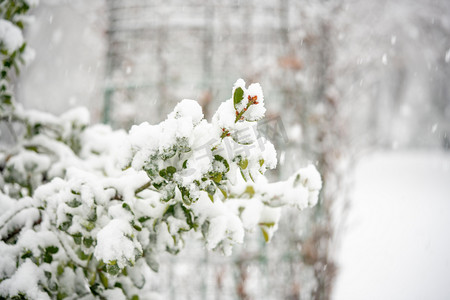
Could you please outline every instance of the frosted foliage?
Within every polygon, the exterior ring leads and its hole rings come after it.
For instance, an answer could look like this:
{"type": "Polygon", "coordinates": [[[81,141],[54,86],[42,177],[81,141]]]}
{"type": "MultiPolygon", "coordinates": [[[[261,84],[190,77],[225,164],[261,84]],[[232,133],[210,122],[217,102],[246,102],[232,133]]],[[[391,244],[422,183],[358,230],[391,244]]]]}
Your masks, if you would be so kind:
{"type": "Polygon", "coordinates": [[[21,30],[17,26],[10,22],[11,21],[1,19],[0,22],[0,42],[3,43],[6,48],[9,52],[12,52],[18,49],[22,45],[24,41],[21,30]]]}
{"type": "Polygon", "coordinates": [[[122,130],[116,131],[105,125],[90,125],[86,109],[78,108],[57,117],[35,111],[28,111],[16,105],[11,117],[21,121],[29,129],[16,146],[0,154],[2,167],[0,192],[1,206],[5,208],[0,216],[1,251],[0,264],[0,293],[1,297],[25,296],[31,299],[44,299],[75,295],[94,298],[129,299],[136,295],[145,298],[147,291],[144,273],[157,270],[160,252],[178,253],[191,238],[203,239],[206,249],[230,255],[234,244],[243,243],[246,232],[259,229],[268,243],[277,229],[281,214],[281,206],[289,205],[302,209],[316,204],[321,186],[321,176],[312,165],[298,171],[286,181],[269,183],[264,175],[266,170],[275,168],[277,163],[275,147],[258,133],[255,120],[261,119],[265,112],[263,94],[259,84],[252,84],[246,89],[244,80],[238,80],[232,91],[232,97],[221,105],[210,123],[204,119],[200,105],[194,100],[182,100],[162,123],[152,125],[146,122],[133,126],[128,133],[122,130]]]}
{"type": "Polygon", "coordinates": [[[121,268],[125,268],[127,260],[135,264],[134,257],[142,252],[141,246],[133,236],[133,229],[127,219],[113,219],[103,228],[97,233],[97,245],[94,254],[98,260],[109,261],[117,260],[117,265],[121,268]]]}
{"type": "Polygon", "coordinates": [[[0,293],[4,298],[8,295],[15,295],[21,293],[25,294],[32,299],[41,299],[43,300],[51,298],[38,286],[39,282],[43,280],[44,276],[44,271],[31,261],[27,259],[17,270],[14,275],[10,278],[6,279],[0,283],[0,293]]]}
{"type": "Polygon", "coordinates": [[[31,18],[26,14],[30,8],[36,4],[36,1],[16,0],[5,0],[0,2],[0,92],[0,120],[3,120],[10,113],[14,105],[14,87],[13,83],[16,79],[20,71],[20,68],[32,61],[34,57],[34,51],[28,47],[24,39],[23,34],[24,27],[30,22],[31,18]]]}
{"type": "Polygon", "coordinates": [[[191,123],[195,124],[196,125],[203,119],[203,115],[201,106],[194,100],[183,99],[180,103],[175,106],[174,110],[168,117],[172,119],[185,118],[191,118],[191,123]]]}

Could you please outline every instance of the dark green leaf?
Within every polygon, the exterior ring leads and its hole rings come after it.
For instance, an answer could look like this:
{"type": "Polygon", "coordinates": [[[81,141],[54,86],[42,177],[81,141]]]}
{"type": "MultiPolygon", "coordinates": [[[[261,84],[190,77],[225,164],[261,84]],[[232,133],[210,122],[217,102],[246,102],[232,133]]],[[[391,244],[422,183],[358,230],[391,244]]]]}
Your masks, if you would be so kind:
{"type": "Polygon", "coordinates": [[[233,99],[235,110],[237,106],[243,99],[244,97],[244,92],[242,88],[241,87],[237,87],[234,92],[233,99]]]}
{"type": "Polygon", "coordinates": [[[94,241],[92,237],[85,237],[84,239],[83,237],[83,242],[84,246],[88,248],[92,246],[93,242],[94,241]]]}
{"type": "Polygon", "coordinates": [[[106,288],[108,288],[108,278],[103,272],[99,272],[100,282],[101,280],[102,285],[106,288]]]}
{"type": "Polygon", "coordinates": [[[123,208],[128,211],[134,214],[130,206],[128,206],[130,205],[124,202],[122,205],[123,208]]]}
{"type": "Polygon", "coordinates": [[[51,274],[52,276],[51,272],[47,271],[44,271],[44,274],[48,281],[49,280],[51,279],[51,274]]]}
{"type": "Polygon", "coordinates": [[[166,169],[162,169],[164,170],[160,170],[159,175],[164,178],[167,178],[167,173],[166,169]]]}
{"type": "Polygon", "coordinates": [[[137,220],[141,223],[145,223],[144,222],[150,219],[150,217],[148,216],[144,216],[142,217],[141,217],[137,220]]]}
{"type": "Polygon", "coordinates": [[[74,242],[78,245],[80,245],[82,241],[82,234],[78,232],[78,233],[73,234],[72,236],[74,240],[74,242]]]}
{"type": "Polygon", "coordinates": [[[172,166],[168,166],[170,167],[167,167],[167,173],[171,178],[176,171],[176,168],[172,166]]]}
{"type": "Polygon", "coordinates": [[[119,266],[116,264],[108,264],[106,268],[107,268],[108,275],[109,274],[114,276],[118,274],[119,274],[120,270],[119,266]]]}
{"type": "Polygon", "coordinates": [[[45,263],[49,263],[50,264],[53,260],[53,259],[52,255],[47,252],[45,252],[43,256],[43,260],[45,263]]]}
{"type": "Polygon", "coordinates": [[[70,201],[65,203],[70,207],[73,208],[75,208],[81,205],[81,201],[80,201],[75,198],[70,201]]]}
{"type": "Polygon", "coordinates": [[[28,250],[20,257],[23,259],[29,258],[32,257],[33,254],[32,253],[30,250],[28,250]]]}
{"type": "Polygon", "coordinates": [[[132,226],[135,230],[140,231],[142,230],[142,226],[141,228],[140,226],[136,224],[134,220],[132,220],[131,223],[132,226]]]}
{"type": "Polygon", "coordinates": [[[223,157],[219,155],[214,155],[214,159],[217,161],[221,162],[225,167],[226,168],[226,172],[229,172],[230,168],[229,169],[229,165],[226,159],[223,157]]]}
{"type": "Polygon", "coordinates": [[[91,222],[96,222],[97,220],[97,216],[96,207],[92,207],[87,217],[87,220],[91,222]]]}
{"type": "Polygon", "coordinates": [[[57,253],[59,249],[58,247],[54,246],[50,246],[46,248],[46,252],[53,254],[57,253]]]}
{"type": "Polygon", "coordinates": [[[63,292],[59,291],[57,295],[57,300],[62,300],[68,296],[65,292],[63,292]]]}

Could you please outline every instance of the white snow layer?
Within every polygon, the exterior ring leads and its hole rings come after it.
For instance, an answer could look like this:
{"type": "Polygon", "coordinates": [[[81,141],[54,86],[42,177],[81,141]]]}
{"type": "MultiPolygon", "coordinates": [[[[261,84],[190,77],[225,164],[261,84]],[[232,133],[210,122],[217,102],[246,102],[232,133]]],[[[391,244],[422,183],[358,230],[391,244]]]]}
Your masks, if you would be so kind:
{"type": "Polygon", "coordinates": [[[16,295],[19,293],[23,293],[31,299],[40,299],[45,300],[51,298],[44,292],[40,291],[40,287],[38,285],[39,281],[44,280],[45,278],[42,270],[30,260],[28,258],[18,269],[11,278],[3,280],[0,284],[0,295],[6,297],[9,295],[16,295]]]}
{"type": "Polygon", "coordinates": [[[356,171],[356,181],[345,231],[343,233],[341,246],[337,256],[340,268],[333,297],[337,300],[368,299],[402,300],[417,299],[430,299],[441,300],[448,299],[450,292],[450,214],[450,153],[436,152],[405,152],[391,153],[387,152],[373,155],[365,158],[358,165],[356,171]]]}
{"type": "Polygon", "coordinates": [[[7,20],[1,19],[0,22],[0,40],[5,46],[9,52],[12,52],[16,50],[22,46],[24,42],[23,36],[21,31],[20,28],[15,25],[9,21],[7,20]]]}
{"type": "Polygon", "coordinates": [[[97,259],[106,262],[111,262],[117,260],[117,265],[121,268],[125,267],[129,261],[135,263],[135,257],[137,253],[142,252],[141,246],[133,236],[133,230],[129,222],[121,219],[113,219],[102,229],[97,233],[97,245],[94,254],[97,259]],[[137,249],[140,252],[136,252],[137,249]]]}

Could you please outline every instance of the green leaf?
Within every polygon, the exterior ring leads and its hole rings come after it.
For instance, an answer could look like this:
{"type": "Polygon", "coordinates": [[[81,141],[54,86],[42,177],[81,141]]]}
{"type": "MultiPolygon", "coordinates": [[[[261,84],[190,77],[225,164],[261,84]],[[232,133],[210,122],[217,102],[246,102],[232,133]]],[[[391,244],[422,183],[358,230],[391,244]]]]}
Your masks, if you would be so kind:
{"type": "Polygon", "coordinates": [[[56,292],[58,289],[58,285],[55,281],[51,281],[49,284],[49,288],[51,291],[56,292]]]}
{"type": "Polygon", "coordinates": [[[253,183],[254,181],[255,183],[255,181],[252,175],[251,176],[251,172],[248,172],[249,176],[253,183]]]}
{"type": "Polygon", "coordinates": [[[23,43],[21,47],[19,49],[20,52],[24,52],[25,49],[27,45],[26,41],[25,43],[23,43]]]}
{"type": "Polygon", "coordinates": [[[129,277],[133,283],[138,289],[142,289],[145,284],[146,281],[144,275],[143,276],[142,272],[135,272],[134,275],[129,277]]]}
{"type": "Polygon", "coordinates": [[[176,172],[176,168],[172,166],[168,166],[166,170],[167,170],[167,175],[168,173],[169,177],[172,177],[175,172],[176,172]]]}
{"type": "Polygon", "coordinates": [[[215,173],[212,178],[214,182],[219,183],[221,182],[223,175],[222,177],[222,173],[215,173]]]}
{"type": "Polygon", "coordinates": [[[249,195],[251,199],[254,196],[255,192],[254,188],[252,187],[254,186],[247,186],[244,193],[249,195]]]}
{"type": "Polygon", "coordinates": [[[146,216],[142,216],[144,217],[141,217],[137,220],[141,223],[143,223],[151,218],[152,217],[146,216]]]}
{"type": "Polygon", "coordinates": [[[167,173],[166,169],[163,169],[159,171],[159,175],[164,178],[167,178],[167,173]]]}
{"type": "Polygon", "coordinates": [[[74,190],[71,190],[71,193],[75,195],[81,195],[81,193],[74,190]]]}
{"type": "Polygon", "coordinates": [[[33,254],[32,253],[30,250],[28,250],[20,257],[23,259],[29,258],[32,257],[33,254]]]}
{"type": "Polygon", "coordinates": [[[222,193],[226,200],[227,197],[228,199],[228,195],[225,189],[219,187],[219,189],[222,193]]]}
{"type": "Polygon", "coordinates": [[[151,252],[146,252],[145,256],[145,260],[148,265],[154,272],[158,272],[159,270],[159,264],[155,257],[155,255],[151,252]]]}
{"type": "Polygon", "coordinates": [[[229,165],[226,159],[223,157],[219,155],[214,155],[214,159],[217,161],[221,162],[225,167],[226,168],[226,172],[224,173],[229,172],[229,169],[230,171],[229,165]]]}
{"type": "Polygon", "coordinates": [[[62,223],[61,223],[59,227],[58,228],[62,231],[67,231],[68,229],[72,224],[72,222],[67,221],[62,223]]]}
{"type": "Polygon", "coordinates": [[[134,214],[130,206],[128,206],[130,205],[124,202],[122,205],[122,209],[123,208],[128,211],[132,213],[133,214],[134,214]]]}
{"type": "Polygon", "coordinates": [[[66,214],[66,217],[68,220],[60,224],[58,228],[63,231],[67,231],[68,229],[72,224],[73,215],[69,214],[66,214]]]}
{"type": "Polygon", "coordinates": [[[240,168],[244,170],[245,169],[247,168],[248,164],[248,159],[243,159],[245,160],[241,160],[238,165],[239,165],[240,168]]]}
{"type": "Polygon", "coordinates": [[[196,228],[196,226],[198,226],[195,222],[195,217],[192,211],[189,209],[183,206],[181,206],[181,207],[186,218],[186,223],[192,228],[196,228]]]}
{"type": "Polygon", "coordinates": [[[176,155],[176,148],[174,145],[173,147],[165,149],[160,155],[161,159],[165,160],[164,161],[169,159],[176,155]]]}
{"type": "Polygon", "coordinates": [[[66,202],[67,205],[72,208],[75,208],[81,205],[82,204],[81,201],[77,200],[79,199],[74,198],[74,199],[68,202],[66,202]]]}
{"type": "Polygon", "coordinates": [[[59,276],[63,274],[65,266],[64,268],[64,264],[60,263],[57,267],[57,275],[59,276]]]}
{"type": "Polygon", "coordinates": [[[134,220],[132,220],[131,223],[132,226],[135,230],[140,231],[142,230],[142,227],[141,227],[134,222],[134,220]]]}
{"type": "Polygon", "coordinates": [[[89,269],[91,270],[87,270],[91,273],[86,277],[90,278],[89,281],[89,285],[91,285],[91,286],[95,283],[96,277],[96,270],[89,269]]]}
{"type": "Polygon", "coordinates": [[[87,232],[88,230],[89,232],[95,228],[95,223],[92,222],[88,222],[82,225],[86,228],[87,232]]]}
{"type": "Polygon", "coordinates": [[[182,196],[182,200],[184,204],[188,206],[192,204],[193,200],[190,195],[190,191],[186,188],[182,186],[179,186],[180,191],[182,196]]]}
{"type": "Polygon", "coordinates": [[[131,298],[131,300],[140,300],[139,296],[137,295],[133,295],[131,298]]]}
{"type": "Polygon", "coordinates": [[[245,182],[247,182],[247,179],[245,175],[241,169],[240,171],[241,175],[245,182]]]}
{"type": "Polygon", "coordinates": [[[214,196],[210,194],[208,194],[209,197],[212,203],[213,202],[214,204],[214,196]]]}
{"type": "Polygon", "coordinates": [[[274,222],[265,222],[263,223],[259,223],[259,225],[263,234],[265,241],[268,242],[270,241],[270,235],[268,230],[276,225],[275,224],[274,222]]]}
{"type": "Polygon", "coordinates": [[[84,239],[83,237],[83,242],[84,246],[88,248],[92,246],[93,242],[94,241],[92,237],[85,237],[84,239]]]}
{"type": "Polygon", "coordinates": [[[49,280],[51,279],[51,272],[47,271],[44,271],[44,274],[48,281],[49,280]]]}
{"type": "Polygon", "coordinates": [[[260,167],[262,167],[265,161],[264,159],[260,159],[259,161],[260,167]]]}
{"type": "Polygon", "coordinates": [[[115,287],[119,288],[123,290],[123,286],[120,282],[116,282],[114,285],[114,287],[115,287]]]}
{"type": "Polygon", "coordinates": [[[244,92],[242,88],[240,87],[239,87],[235,89],[233,97],[234,106],[235,110],[237,106],[243,99],[244,97],[244,92]]]}
{"type": "Polygon", "coordinates": [[[206,192],[210,195],[210,199],[215,193],[216,191],[216,187],[212,182],[206,187],[205,191],[206,189],[206,192]]]}
{"type": "Polygon", "coordinates": [[[45,251],[49,253],[54,254],[58,252],[59,248],[55,246],[51,246],[47,247],[45,251]]]}
{"type": "Polygon", "coordinates": [[[57,295],[57,299],[56,297],[57,300],[62,300],[68,296],[65,292],[63,292],[59,291],[57,295]]]}
{"type": "MultiPolygon", "coordinates": [[[[24,25],[22,21],[18,21],[16,24],[19,28],[23,30],[24,29],[24,25]]],[[[23,50],[20,51],[23,52],[23,50]]]]}
{"type": "Polygon", "coordinates": [[[273,227],[274,225],[275,227],[275,222],[266,222],[264,223],[259,223],[260,226],[265,226],[269,228],[273,227]]]}
{"type": "Polygon", "coordinates": [[[268,232],[264,229],[266,228],[261,227],[262,232],[265,240],[267,242],[269,242],[270,238],[268,232]]]}
{"type": "Polygon", "coordinates": [[[120,270],[119,266],[118,266],[116,261],[114,260],[115,261],[110,261],[108,265],[107,264],[106,269],[108,273],[109,274],[114,276],[118,274],[119,274],[120,270]]]}
{"type": "Polygon", "coordinates": [[[89,255],[85,253],[80,249],[78,249],[78,251],[76,253],[78,257],[82,260],[87,260],[89,257],[89,255]]]}
{"type": "Polygon", "coordinates": [[[82,241],[82,234],[79,232],[72,235],[72,236],[74,240],[75,244],[80,245],[82,241]]]}
{"type": "Polygon", "coordinates": [[[163,185],[163,182],[154,182],[153,185],[155,188],[159,190],[163,185]]]}
{"type": "Polygon", "coordinates": [[[210,224],[209,221],[205,221],[202,225],[201,228],[201,232],[204,238],[206,238],[208,234],[210,224]]]}
{"type": "Polygon", "coordinates": [[[100,282],[101,280],[102,285],[106,288],[108,288],[108,278],[103,272],[99,272],[100,282]]]}
{"type": "Polygon", "coordinates": [[[97,220],[97,216],[96,207],[92,207],[87,217],[87,220],[91,222],[96,222],[97,220]]]}
{"type": "Polygon", "coordinates": [[[53,259],[52,255],[47,252],[45,252],[43,256],[43,261],[46,263],[50,264],[53,260],[53,259]]]}

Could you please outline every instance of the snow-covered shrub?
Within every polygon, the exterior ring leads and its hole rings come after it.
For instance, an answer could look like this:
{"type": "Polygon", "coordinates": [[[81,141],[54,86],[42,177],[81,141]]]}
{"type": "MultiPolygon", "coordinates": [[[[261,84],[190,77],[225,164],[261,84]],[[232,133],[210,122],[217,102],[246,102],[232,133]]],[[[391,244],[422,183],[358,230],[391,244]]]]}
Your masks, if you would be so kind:
{"type": "MultiPolygon", "coordinates": [[[[321,177],[313,165],[297,171],[285,182],[269,183],[263,173],[277,165],[275,147],[257,132],[257,121],[265,117],[264,99],[260,84],[251,84],[247,89],[243,80],[238,80],[233,88],[232,97],[221,105],[210,122],[204,119],[201,107],[193,100],[182,100],[161,124],[151,125],[147,122],[132,127],[130,131],[113,130],[107,125],[90,125],[88,111],[82,108],[71,110],[58,117],[43,112],[26,110],[14,102],[11,83],[14,74],[31,57],[21,32],[26,18],[25,13],[37,0],[10,0],[0,2],[0,55],[2,60],[0,90],[0,121],[8,123],[11,131],[22,129],[14,145],[0,151],[0,299],[147,299],[152,295],[145,281],[145,273],[159,270],[158,257],[162,252],[178,253],[189,239],[202,239],[207,249],[220,251],[229,256],[234,244],[243,242],[245,233],[259,227],[268,242],[277,228],[281,206],[289,205],[302,209],[316,204],[321,186],[321,177]]],[[[0,141],[0,147],[6,147],[4,141],[0,141]]]]}
{"type": "Polygon", "coordinates": [[[201,107],[193,100],[182,100],[161,124],[151,125],[146,122],[132,127],[128,133],[122,130],[115,131],[105,125],[90,125],[88,112],[81,108],[67,112],[59,117],[35,111],[28,111],[16,105],[9,118],[24,125],[24,133],[15,146],[0,153],[0,236],[0,297],[10,298],[47,299],[109,298],[113,295],[127,299],[145,298],[147,292],[143,274],[150,269],[158,271],[158,255],[162,252],[178,253],[189,239],[203,239],[207,249],[220,251],[229,256],[233,244],[243,243],[245,232],[260,227],[267,242],[277,228],[281,206],[290,205],[303,209],[316,204],[321,186],[320,175],[312,165],[298,171],[285,182],[268,183],[263,173],[276,166],[276,153],[272,144],[257,133],[257,123],[265,114],[263,93],[259,84],[251,84],[247,89],[243,80],[238,80],[233,88],[232,97],[220,106],[210,122],[204,119],[201,107]]]}

